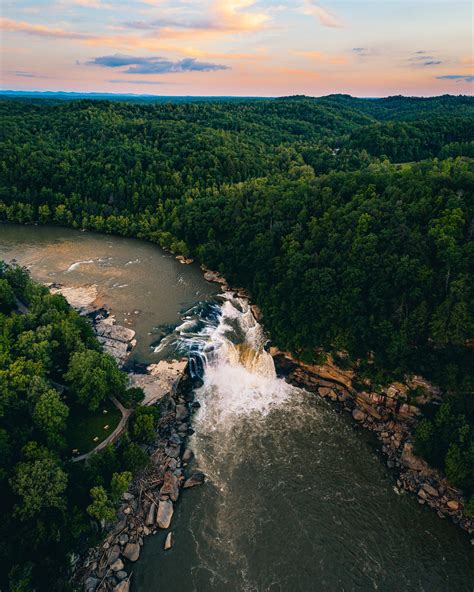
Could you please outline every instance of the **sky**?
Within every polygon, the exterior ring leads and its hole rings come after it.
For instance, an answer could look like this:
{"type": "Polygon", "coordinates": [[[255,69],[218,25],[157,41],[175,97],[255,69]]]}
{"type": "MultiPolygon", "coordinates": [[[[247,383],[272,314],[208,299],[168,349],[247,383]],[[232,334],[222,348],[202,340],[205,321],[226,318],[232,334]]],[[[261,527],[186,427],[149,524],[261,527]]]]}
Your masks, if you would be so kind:
{"type": "Polygon", "coordinates": [[[299,94],[318,96],[334,93],[345,93],[363,97],[387,96],[396,94],[430,96],[447,93],[471,95],[474,81],[473,38],[473,3],[468,0],[201,0],[2,0],[0,17],[1,43],[1,89],[128,93],[165,95],[276,96],[299,94]]]}

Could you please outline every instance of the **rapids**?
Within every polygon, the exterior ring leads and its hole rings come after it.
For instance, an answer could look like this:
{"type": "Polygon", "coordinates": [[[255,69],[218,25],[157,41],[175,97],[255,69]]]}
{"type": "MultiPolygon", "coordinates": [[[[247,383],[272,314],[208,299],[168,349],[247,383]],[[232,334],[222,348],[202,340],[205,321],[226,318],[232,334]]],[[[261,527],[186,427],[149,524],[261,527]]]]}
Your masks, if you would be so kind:
{"type": "Polygon", "coordinates": [[[146,540],[140,561],[135,565],[132,589],[136,592],[166,591],[173,592],[294,592],[358,590],[408,591],[413,590],[469,590],[474,577],[466,536],[418,506],[412,497],[394,492],[393,480],[374,452],[369,435],[356,432],[347,417],[337,415],[327,403],[277,378],[271,356],[265,350],[266,337],[260,325],[255,321],[247,302],[225,293],[220,304],[202,304],[186,312],[183,323],[160,346],[188,353],[191,371],[204,382],[194,393],[201,406],[193,419],[194,435],[189,439],[199,467],[209,478],[203,487],[185,492],[177,506],[172,526],[176,542],[171,552],[162,552],[164,533],[146,540]]]}

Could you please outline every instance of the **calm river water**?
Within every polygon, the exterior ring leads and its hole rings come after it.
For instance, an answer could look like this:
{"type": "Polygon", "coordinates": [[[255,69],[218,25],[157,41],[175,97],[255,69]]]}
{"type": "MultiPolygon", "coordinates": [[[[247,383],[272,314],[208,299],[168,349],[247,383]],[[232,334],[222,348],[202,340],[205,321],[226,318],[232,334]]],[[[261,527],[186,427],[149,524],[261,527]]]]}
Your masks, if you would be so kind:
{"type": "Polygon", "coordinates": [[[354,428],[348,417],[336,414],[329,404],[288,385],[275,376],[272,360],[263,349],[264,335],[243,303],[228,297],[222,302],[214,300],[215,287],[204,281],[197,266],[185,266],[152,245],[133,240],[53,228],[0,226],[0,258],[13,259],[30,267],[34,278],[69,285],[96,284],[100,301],[108,303],[120,322],[126,321],[138,331],[139,347],[136,356],[142,361],[151,361],[161,354],[152,349],[164,335],[170,344],[199,357],[204,368],[204,385],[195,393],[202,406],[193,420],[196,432],[189,443],[196,453],[196,464],[209,476],[206,485],[184,492],[177,504],[172,526],[176,541],[171,551],[163,552],[164,532],[148,538],[133,572],[132,592],[307,592],[379,590],[383,592],[471,592],[474,584],[474,553],[466,535],[428,509],[419,506],[413,497],[395,492],[394,479],[378,455],[370,436],[354,428]],[[192,312],[183,312],[202,300],[214,302],[192,312]]]}

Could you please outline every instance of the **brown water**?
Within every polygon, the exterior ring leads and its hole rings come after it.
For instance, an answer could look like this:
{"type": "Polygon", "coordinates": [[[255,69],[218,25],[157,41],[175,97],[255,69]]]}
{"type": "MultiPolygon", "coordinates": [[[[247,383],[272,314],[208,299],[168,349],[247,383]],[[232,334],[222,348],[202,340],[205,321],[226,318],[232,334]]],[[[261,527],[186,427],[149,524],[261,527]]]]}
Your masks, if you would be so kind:
{"type": "Polygon", "coordinates": [[[156,247],[139,241],[52,228],[0,227],[0,256],[29,265],[33,276],[43,281],[80,284],[97,283],[100,299],[108,303],[120,322],[128,321],[137,331],[141,355],[149,361],[158,355],[149,346],[159,338],[160,325],[180,325],[164,340],[200,360],[205,384],[195,393],[202,406],[194,418],[195,433],[190,443],[196,454],[196,463],[209,476],[206,485],[182,493],[172,523],[176,541],[171,551],[163,552],[164,532],[146,539],[139,561],[133,566],[132,592],[338,592],[378,590],[384,592],[471,592],[474,588],[474,553],[466,534],[425,507],[420,507],[414,497],[396,491],[394,477],[384,465],[369,435],[355,428],[347,415],[338,415],[330,405],[299,389],[294,389],[275,376],[272,360],[262,347],[266,338],[243,302],[229,298],[222,304],[208,304],[182,316],[179,312],[200,300],[213,299],[214,287],[204,281],[197,266],[183,266],[156,247]]]}
{"type": "Polygon", "coordinates": [[[119,323],[134,329],[140,338],[131,358],[149,363],[159,360],[162,356],[151,347],[180,322],[181,312],[201,300],[210,299],[217,291],[216,285],[205,281],[198,264],[184,265],[155,245],[138,240],[55,227],[0,225],[0,259],[14,260],[30,269],[34,279],[46,283],[56,282],[71,287],[91,285],[97,289],[96,305],[106,305],[119,323]]]}

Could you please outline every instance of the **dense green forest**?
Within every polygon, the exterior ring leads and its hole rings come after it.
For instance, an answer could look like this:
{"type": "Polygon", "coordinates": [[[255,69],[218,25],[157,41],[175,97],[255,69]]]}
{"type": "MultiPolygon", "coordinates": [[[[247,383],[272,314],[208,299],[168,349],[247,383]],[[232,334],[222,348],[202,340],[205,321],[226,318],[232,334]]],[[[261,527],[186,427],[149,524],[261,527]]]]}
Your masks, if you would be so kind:
{"type": "Polygon", "coordinates": [[[213,101],[148,104],[139,102],[6,100],[0,103],[2,127],[0,220],[23,223],[50,223],[144,238],[179,253],[195,256],[209,267],[221,271],[232,284],[247,287],[263,311],[265,326],[275,344],[311,361],[319,351],[347,351],[361,374],[381,383],[413,371],[432,380],[444,390],[442,407],[426,410],[417,435],[417,449],[469,495],[474,494],[473,295],[474,98],[466,97],[355,99],[343,94],[316,99],[300,97],[253,101],[213,101]]]}
{"type": "Polygon", "coordinates": [[[151,410],[135,413],[132,431],[135,441],[125,434],[118,449],[110,446],[103,453],[94,455],[86,462],[71,463],[71,445],[67,439],[76,415],[70,410],[82,406],[94,410],[110,395],[119,396],[127,404],[140,397],[136,389],[126,389],[126,374],[117,368],[114,359],[101,351],[89,321],[72,310],[62,295],[51,295],[46,288],[32,281],[25,269],[0,263],[0,497],[2,501],[2,518],[0,526],[0,588],[19,592],[29,592],[34,589],[64,591],[70,589],[68,582],[73,554],[79,550],[85,550],[99,536],[100,522],[114,518],[116,504],[129,484],[133,473],[144,467],[149,459],[139,444],[150,435],[145,431],[151,420],[142,420],[151,410]]]}

